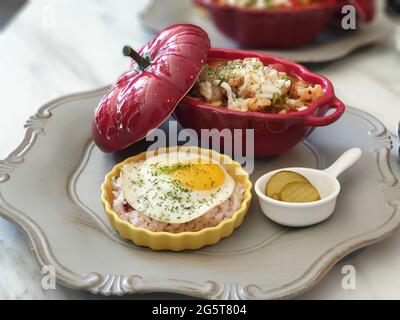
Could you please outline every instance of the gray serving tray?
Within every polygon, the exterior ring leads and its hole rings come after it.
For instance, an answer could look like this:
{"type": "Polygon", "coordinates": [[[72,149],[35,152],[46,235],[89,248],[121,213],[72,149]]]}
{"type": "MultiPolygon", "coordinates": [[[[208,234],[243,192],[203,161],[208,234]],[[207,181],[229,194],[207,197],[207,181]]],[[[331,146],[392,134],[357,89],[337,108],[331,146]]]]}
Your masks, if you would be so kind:
{"type": "Polygon", "coordinates": [[[272,299],[293,297],[315,285],[338,260],[355,250],[386,238],[400,225],[399,203],[400,193],[398,180],[391,169],[399,164],[390,161],[391,137],[382,124],[370,115],[350,107],[343,117],[333,125],[315,130],[309,138],[287,153],[277,158],[257,160],[255,172],[251,176],[253,182],[263,173],[280,167],[297,166],[323,168],[329,165],[346,149],[357,146],[363,149],[363,155],[359,162],[340,177],[342,188],[334,214],[330,219],[314,227],[298,229],[289,229],[273,223],[262,214],[255,196],[248,214],[242,226],[230,237],[215,245],[196,251],[174,252],[155,252],[145,248],[141,248],[121,239],[108,223],[100,202],[100,186],[106,173],[119,161],[145,147],[143,143],[116,155],[103,154],[93,143],[90,130],[93,111],[106,89],[61,98],[41,108],[26,124],[26,136],[19,147],[0,163],[0,215],[19,226],[27,235],[33,251],[41,265],[53,265],[56,269],[57,280],[64,285],[105,295],[118,295],[140,292],[175,292],[203,298],[222,299],[272,299]]]}

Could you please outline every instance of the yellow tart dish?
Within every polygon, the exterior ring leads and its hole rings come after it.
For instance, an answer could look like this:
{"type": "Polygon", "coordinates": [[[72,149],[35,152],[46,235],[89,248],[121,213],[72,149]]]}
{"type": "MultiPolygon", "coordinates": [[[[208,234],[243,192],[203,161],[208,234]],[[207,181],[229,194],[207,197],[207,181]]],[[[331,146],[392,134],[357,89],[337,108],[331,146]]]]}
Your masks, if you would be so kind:
{"type": "Polygon", "coordinates": [[[115,166],[106,176],[102,188],[102,202],[106,213],[111,225],[117,230],[121,237],[133,241],[136,245],[148,247],[154,250],[162,250],[181,251],[187,249],[198,249],[204,246],[216,244],[223,238],[230,236],[234,230],[241,225],[250,205],[252,185],[248,174],[239,163],[234,161],[229,157],[211,150],[194,147],[173,147],[158,149],[154,151],[145,152],[129,158],[115,166]]]}

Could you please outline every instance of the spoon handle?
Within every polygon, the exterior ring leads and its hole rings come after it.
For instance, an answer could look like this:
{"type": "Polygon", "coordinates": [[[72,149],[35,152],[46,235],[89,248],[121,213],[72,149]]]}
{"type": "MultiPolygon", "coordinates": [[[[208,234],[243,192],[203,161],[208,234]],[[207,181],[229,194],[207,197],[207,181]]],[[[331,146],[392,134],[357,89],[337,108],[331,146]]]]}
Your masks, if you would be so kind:
{"type": "Polygon", "coordinates": [[[340,175],[340,174],[351,166],[357,161],[358,161],[362,154],[362,152],[360,148],[351,148],[341,155],[331,166],[324,170],[326,173],[334,177],[336,177],[340,175]]]}

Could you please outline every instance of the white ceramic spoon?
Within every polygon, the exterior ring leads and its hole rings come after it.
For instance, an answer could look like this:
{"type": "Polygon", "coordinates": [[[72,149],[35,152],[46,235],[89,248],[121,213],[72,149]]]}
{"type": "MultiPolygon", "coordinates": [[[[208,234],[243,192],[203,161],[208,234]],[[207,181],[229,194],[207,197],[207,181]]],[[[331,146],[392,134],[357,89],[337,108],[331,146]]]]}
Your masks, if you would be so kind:
{"type": "Polygon", "coordinates": [[[328,168],[324,170],[311,169],[307,168],[286,168],[273,171],[266,174],[259,178],[255,184],[255,191],[259,199],[260,205],[263,212],[267,217],[276,222],[283,225],[293,227],[301,227],[313,225],[323,221],[330,217],[334,210],[336,205],[336,200],[341,188],[337,178],[342,172],[350,167],[361,157],[362,153],[361,149],[357,148],[352,148],[347,151],[333,164],[328,168]],[[291,171],[296,172],[306,177],[319,192],[321,196],[321,200],[313,202],[303,203],[292,203],[279,201],[271,198],[265,195],[265,188],[267,183],[272,176],[281,171],[291,171]]]}

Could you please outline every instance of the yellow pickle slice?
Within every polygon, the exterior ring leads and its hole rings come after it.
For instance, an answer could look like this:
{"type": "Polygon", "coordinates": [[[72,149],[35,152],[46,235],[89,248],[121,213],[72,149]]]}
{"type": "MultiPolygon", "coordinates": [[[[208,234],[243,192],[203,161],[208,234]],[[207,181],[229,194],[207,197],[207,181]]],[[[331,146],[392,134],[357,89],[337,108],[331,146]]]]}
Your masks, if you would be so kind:
{"type": "Polygon", "coordinates": [[[307,182],[292,182],[285,185],[281,191],[280,196],[280,200],[286,202],[297,203],[301,203],[312,202],[317,201],[321,199],[320,195],[318,191],[311,183],[307,182]]]}
{"type": "Polygon", "coordinates": [[[312,202],[317,201],[321,199],[320,195],[317,189],[311,184],[309,180],[302,175],[298,173],[290,171],[280,171],[271,177],[266,186],[265,190],[265,194],[269,197],[280,201],[296,203],[301,203],[312,202]]]}
{"type": "Polygon", "coordinates": [[[272,199],[278,200],[282,189],[286,184],[293,182],[304,182],[309,183],[309,181],[303,176],[295,172],[289,171],[280,171],[271,177],[266,186],[265,194],[269,197],[274,198],[272,199]]]}

